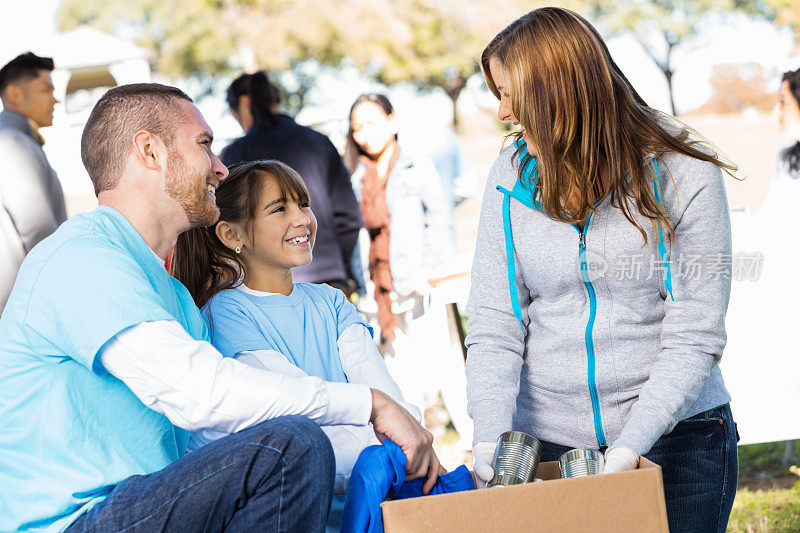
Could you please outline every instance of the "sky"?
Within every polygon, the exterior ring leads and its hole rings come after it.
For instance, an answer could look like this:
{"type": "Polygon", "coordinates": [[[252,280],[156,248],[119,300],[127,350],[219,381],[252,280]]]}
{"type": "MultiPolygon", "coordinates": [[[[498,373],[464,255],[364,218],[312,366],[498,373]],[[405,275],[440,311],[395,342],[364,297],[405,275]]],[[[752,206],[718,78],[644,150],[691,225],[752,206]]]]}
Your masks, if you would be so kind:
{"type": "Polygon", "coordinates": [[[37,40],[45,38],[55,31],[55,17],[60,0],[28,0],[21,2],[14,0],[0,0],[0,10],[5,14],[0,19],[0,60],[6,61],[9,55],[13,57],[14,52],[25,46],[35,46],[37,40]]]}

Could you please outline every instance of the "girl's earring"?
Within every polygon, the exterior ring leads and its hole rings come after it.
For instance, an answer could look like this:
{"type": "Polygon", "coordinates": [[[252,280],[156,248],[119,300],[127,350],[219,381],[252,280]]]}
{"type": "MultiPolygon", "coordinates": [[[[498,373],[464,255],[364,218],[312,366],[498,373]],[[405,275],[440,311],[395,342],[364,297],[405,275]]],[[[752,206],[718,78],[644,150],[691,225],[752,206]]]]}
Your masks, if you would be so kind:
{"type": "Polygon", "coordinates": [[[235,249],[235,253],[238,254],[242,253],[240,252],[242,251],[240,246],[237,246],[235,249]]]}

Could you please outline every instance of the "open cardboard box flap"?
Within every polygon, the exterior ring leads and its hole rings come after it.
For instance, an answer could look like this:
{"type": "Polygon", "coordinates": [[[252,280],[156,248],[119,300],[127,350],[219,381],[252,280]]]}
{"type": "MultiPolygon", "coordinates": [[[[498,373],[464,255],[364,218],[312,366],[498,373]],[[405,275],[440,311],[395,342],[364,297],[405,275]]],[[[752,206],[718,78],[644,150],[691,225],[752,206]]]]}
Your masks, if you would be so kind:
{"type": "Polygon", "coordinates": [[[536,475],[542,482],[385,502],[381,504],[385,533],[426,532],[477,532],[500,531],[507,532],[554,531],[604,533],[635,532],[669,533],[660,467],[642,457],[638,469],[615,474],[567,479],[559,479],[558,462],[540,463],[536,475]]]}

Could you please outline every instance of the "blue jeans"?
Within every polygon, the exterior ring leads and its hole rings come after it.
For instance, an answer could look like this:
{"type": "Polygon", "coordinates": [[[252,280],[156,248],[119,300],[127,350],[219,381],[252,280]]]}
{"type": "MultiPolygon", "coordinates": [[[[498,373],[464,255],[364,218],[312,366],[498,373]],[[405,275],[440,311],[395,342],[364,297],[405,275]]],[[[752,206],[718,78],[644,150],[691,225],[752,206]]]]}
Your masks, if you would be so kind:
{"type": "MultiPolygon", "coordinates": [[[[725,532],[736,492],[738,475],[737,434],[730,407],[726,404],[679,422],[672,431],[659,439],[645,457],[661,466],[668,519],[670,532],[689,533],[725,532]]],[[[569,447],[543,442],[541,461],[556,461],[569,447]]]]}
{"type": "Polygon", "coordinates": [[[80,517],[68,528],[68,532],[139,531],[323,531],[330,505],[335,471],[333,452],[329,441],[317,425],[304,417],[290,416],[273,419],[214,442],[186,455],[165,468],[152,474],[131,476],[116,486],[105,500],[80,517]]]}

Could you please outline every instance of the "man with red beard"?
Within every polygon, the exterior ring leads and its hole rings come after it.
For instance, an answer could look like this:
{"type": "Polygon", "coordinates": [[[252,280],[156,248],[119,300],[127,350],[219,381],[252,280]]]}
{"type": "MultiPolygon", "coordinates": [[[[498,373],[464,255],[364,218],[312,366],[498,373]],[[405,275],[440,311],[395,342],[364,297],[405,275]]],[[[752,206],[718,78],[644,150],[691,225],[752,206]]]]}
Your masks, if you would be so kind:
{"type": "Polygon", "coordinates": [[[410,477],[428,476],[427,488],[433,484],[439,469],[430,434],[386,395],[361,385],[327,383],[315,378],[291,378],[244,366],[232,358],[224,358],[208,342],[208,331],[187,290],[164,270],[163,259],[183,230],[216,222],[215,187],[228,173],[211,148],[212,132],[189,97],[178,89],[156,84],[134,84],[111,89],[95,106],[82,134],[82,158],[95,187],[99,205],[94,211],[74,217],[34,248],[23,263],[0,324],[0,400],[0,530],[101,531],[322,530],[330,501],[335,467],[331,447],[318,425],[373,423],[375,431],[396,441],[407,454],[410,477]],[[233,434],[185,456],[188,431],[211,428],[233,434]]]}

